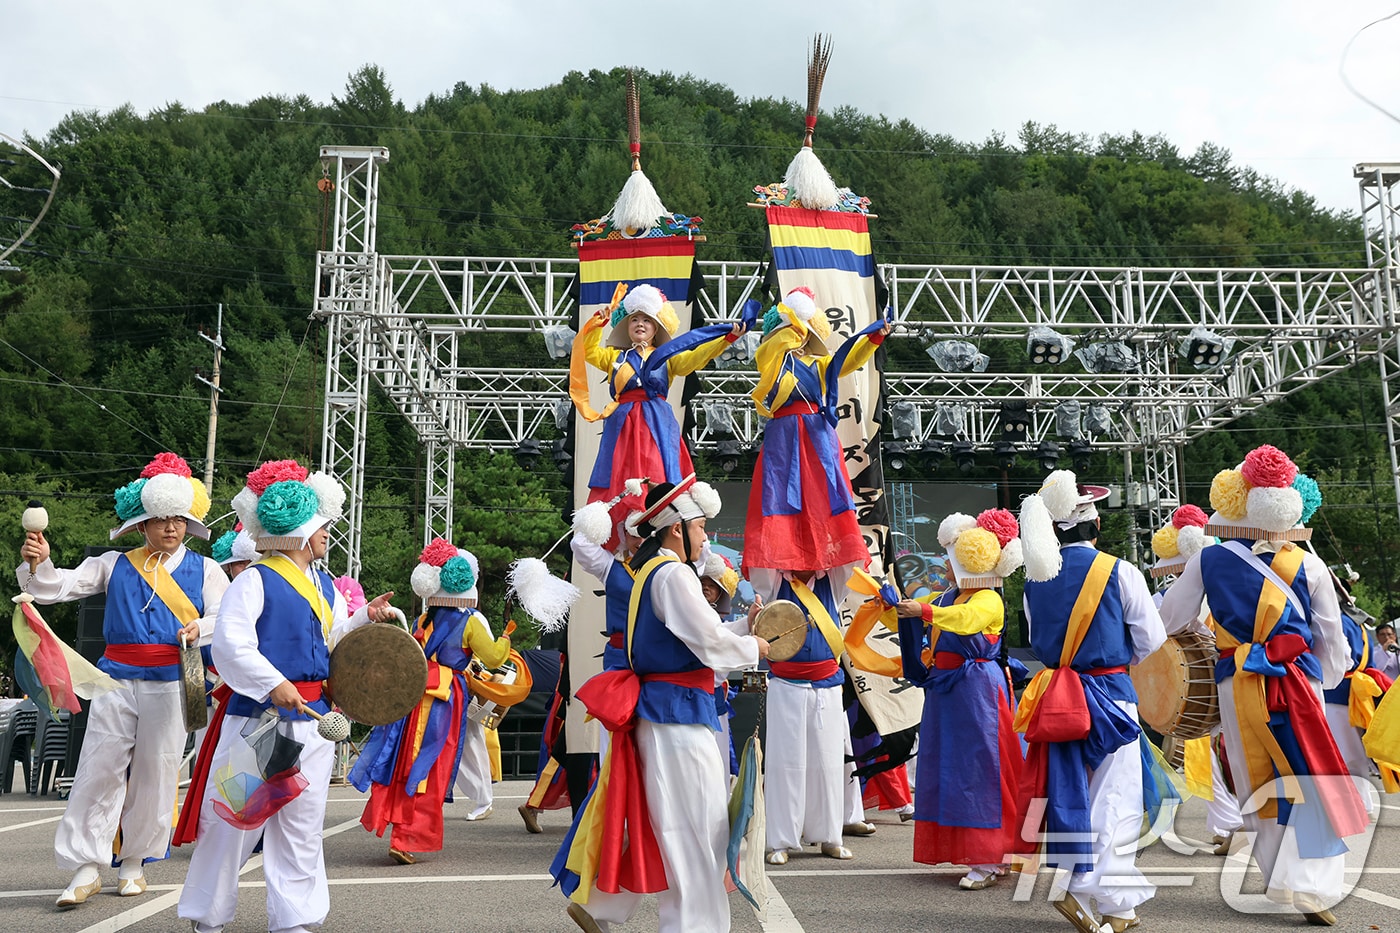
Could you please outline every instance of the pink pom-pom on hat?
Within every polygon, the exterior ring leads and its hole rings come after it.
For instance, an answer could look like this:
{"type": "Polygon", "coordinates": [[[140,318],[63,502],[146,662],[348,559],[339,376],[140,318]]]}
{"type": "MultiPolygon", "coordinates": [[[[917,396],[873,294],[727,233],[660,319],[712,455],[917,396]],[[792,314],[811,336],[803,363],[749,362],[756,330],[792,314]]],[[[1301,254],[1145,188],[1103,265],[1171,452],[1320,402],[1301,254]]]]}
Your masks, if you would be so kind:
{"type": "Polygon", "coordinates": [[[1172,513],[1171,524],[1179,530],[1188,527],[1196,527],[1203,528],[1208,522],[1208,517],[1202,509],[1192,504],[1187,504],[1178,508],[1172,513]]]}
{"type": "Polygon", "coordinates": [[[162,452],[154,457],[146,467],[141,471],[140,476],[148,479],[158,475],[167,474],[172,474],[184,477],[192,477],[192,471],[185,459],[176,454],[169,452],[162,452]]]}
{"type": "Polygon", "coordinates": [[[999,547],[1005,548],[1008,543],[1019,535],[1019,524],[1013,513],[1004,509],[990,509],[984,511],[977,516],[976,525],[996,535],[999,547]]]}
{"type": "Polygon", "coordinates": [[[353,614],[360,608],[367,604],[367,598],[362,586],[357,580],[352,577],[347,575],[335,578],[332,582],[335,588],[345,599],[348,613],[353,614]]]}
{"type": "Polygon", "coordinates": [[[1252,487],[1284,488],[1291,485],[1298,472],[1297,466],[1284,452],[1270,445],[1263,445],[1249,452],[1245,457],[1241,469],[1241,473],[1247,483],[1252,487]]]}
{"type": "Polygon", "coordinates": [[[286,481],[304,482],[309,474],[307,470],[293,459],[267,462],[248,474],[246,485],[259,498],[269,486],[277,482],[286,481]]]}
{"type": "Polygon", "coordinates": [[[459,550],[451,542],[443,538],[436,538],[423,549],[419,559],[420,563],[424,563],[436,567],[442,567],[453,557],[457,556],[459,550]]]}

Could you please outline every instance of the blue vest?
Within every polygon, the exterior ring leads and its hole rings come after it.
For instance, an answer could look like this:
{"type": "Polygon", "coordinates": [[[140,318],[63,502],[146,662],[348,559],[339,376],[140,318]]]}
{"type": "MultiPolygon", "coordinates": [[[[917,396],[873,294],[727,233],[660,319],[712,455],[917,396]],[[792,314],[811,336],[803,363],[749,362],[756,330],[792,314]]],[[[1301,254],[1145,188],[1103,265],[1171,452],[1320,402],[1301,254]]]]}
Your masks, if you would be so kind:
{"type": "Polygon", "coordinates": [[[603,671],[626,669],[628,665],[626,649],[615,647],[610,642],[615,634],[625,641],[630,600],[634,578],[625,562],[615,559],[609,568],[605,582],[605,635],[609,640],[603,648],[603,671]]]}
{"type": "MultiPolygon", "coordinates": [[[[326,680],[329,674],[329,650],[320,620],[308,602],[276,571],[266,566],[254,564],[246,572],[259,572],[264,592],[263,609],[255,624],[259,652],[288,680],[294,683],[326,680]]],[[[235,693],[229,703],[228,714],[255,718],[272,705],[269,701],[260,701],[235,693]]],[[[316,581],[330,606],[334,608],[335,592],[330,575],[317,569],[316,581]]],[[[307,705],[323,714],[329,711],[329,704],[323,698],[307,705]]],[[[302,714],[292,715],[282,712],[283,718],[304,720],[310,718],[302,714]]]]}
{"type": "MultiPolygon", "coordinates": [[[[638,676],[656,673],[678,673],[707,669],[693,651],[668,629],[652,610],[651,593],[657,575],[655,570],[645,581],[638,601],[636,618],[629,621],[633,629],[629,654],[630,666],[638,676]]],[[[695,688],[660,682],[642,682],[637,708],[637,716],[650,722],[676,724],[705,724],[719,732],[712,677],[707,688],[695,688]]]]}
{"type": "Polygon", "coordinates": [[[464,647],[466,629],[471,617],[481,615],[477,609],[437,606],[429,609],[428,621],[432,622],[433,630],[427,641],[423,643],[424,653],[429,660],[457,671],[465,671],[472,655],[464,647]]]}
{"type": "MultiPolygon", "coordinates": [[[[1099,552],[1091,547],[1068,546],[1061,549],[1062,570],[1054,579],[1042,582],[1026,581],[1023,592],[1032,617],[1031,646],[1038,659],[1048,666],[1057,668],[1067,632],[1070,612],[1082,589],[1089,570],[1099,552]]],[[[1124,616],[1118,579],[1124,563],[1116,560],[1079,650],[1071,660],[1070,667],[1081,672],[1094,669],[1129,665],[1132,657],[1132,644],[1124,616]]],[[[1111,698],[1136,703],[1137,696],[1127,672],[1101,676],[1099,680],[1111,698]]]]}
{"type": "MultiPolygon", "coordinates": [[[[1222,545],[1208,548],[1200,553],[1200,566],[1206,596],[1211,613],[1217,624],[1243,645],[1252,642],[1257,605],[1265,583],[1265,577],[1238,555],[1222,545]]],[[[1311,616],[1311,600],[1308,588],[1305,566],[1301,565],[1290,588],[1304,612],[1301,618],[1288,601],[1283,615],[1272,631],[1272,635],[1295,634],[1303,638],[1310,650],[1295,661],[1301,670],[1312,679],[1321,680],[1321,664],[1311,653],[1312,637],[1308,622],[1311,616]]],[[[1217,665],[1216,682],[1234,674],[1235,664],[1234,658],[1221,658],[1217,665]]],[[[1272,555],[1263,555],[1259,558],[1267,564],[1272,560],[1272,555]]]]}
{"type": "MultiPolygon", "coordinates": [[[[792,662],[817,662],[833,659],[832,651],[816,624],[812,622],[807,627],[805,641],[796,653],[788,660],[792,662]]],[[[829,577],[813,578],[810,588],[836,624],[840,626],[840,614],[835,602],[829,577]]],[[[838,666],[836,673],[832,676],[818,681],[784,680],[789,683],[816,688],[839,686],[845,682],[843,670],[838,666]]],[[[777,593],[777,598],[792,601],[805,609],[793,590],[790,581],[784,579],[777,593]]]]}
{"type": "MultiPolygon", "coordinates": [[[[122,555],[114,564],[107,586],[103,626],[104,641],[111,645],[178,645],[178,634],[182,624],[142,577],[128,558],[122,555]]],[[[204,582],[204,557],[188,550],[171,576],[202,616],[204,612],[203,586],[204,582]]],[[[118,663],[104,657],[96,663],[99,669],[117,679],[165,681],[176,681],[181,677],[179,663],[154,667],[144,667],[118,663]]],[[[160,573],[168,572],[162,564],[160,573]]]]}
{"type": "MultiPolygon", "coordinates": [[[[1365,642],[1370,641],[1370,650],[1367,664],[1374,668],[1377,654],[1381,649],[1372,636],[1343,610],[1341,617],[1342,628],[1347,638],[1350,656],[1349,672],[1355,671],[1361,663],[1365,642]]],[[[1344,678],[1338,686],[1324,691],[1325,702],[1334,704],[1348,705],[1350,701],[1351,684],[1350,679],[1344,678]]]]}

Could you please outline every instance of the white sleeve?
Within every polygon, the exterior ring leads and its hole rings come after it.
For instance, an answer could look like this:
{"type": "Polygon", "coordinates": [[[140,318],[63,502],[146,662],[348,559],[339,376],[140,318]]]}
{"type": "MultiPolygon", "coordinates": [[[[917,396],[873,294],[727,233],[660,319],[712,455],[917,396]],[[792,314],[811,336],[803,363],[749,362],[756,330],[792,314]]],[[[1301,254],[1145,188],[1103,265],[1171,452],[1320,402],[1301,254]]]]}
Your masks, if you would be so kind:
{"type": "Polygon", "coordinates": [[[229,586],[223,596],[212,640],[212,652],[214,664],[223,680],[236,692],[259,702],[266,700],[271,691],[287,678],[260,652],[256,624],[264,606],[264,593],[261,574],[249,571],[240,574],[229,586]]]}
{"type": "Polygon", "coordinates": [[[1339,685],[1351,666],[1350,646],[1342,627],[1340,606],[1330,575],[1324,562],[1313,553],[1305,551],[1303,561],[1308,583],[1311,606],[1309,625],[1313,639],[1312,652],[1321,664],[1323,687],[1329,689],[1339,685]]]}
{"type": "Polygon", "coordinates": [[[204,575],[203,585],[204,615],[198,621],[200,635],[199,645],[211,644],[221,603],[230,583],[227,575],[216,561],[188,551],[190,558],[203,561],[204,575]]]}
{"type": "Polygon", "coordinates": [[[48,605],[66,602],[105,593],[111,573],[117,559],[123,555],[123,551],[109,551],[97,556],[86,558],[74,569],[56,568],[51,559],[41,562],[31,577],[27,562],[21,563],[16,569],[16,579],[21,589],[28,592],[38,604],[48,605]]]}
{"type": "Polygon", "coordinates": [[[1128,627],[1132,643],[1132,664],[1139,664],[1165,642],[1166,634],[1161,617],[1153,601],[1151,592],[1141,571],[1127,562],[1119,562],[1118,585],[1125,623],[1128,627]]]}
{"type": "Polygon", "coordinates": [[[758,644],[755,638],[737,634],[724,627],[714,609],[705,601],[698,577],[683,562],[667,562],[655,570],[651,591],[652,607],[665,626],[695,653],[701,662],[712,669],[727,671],[755,667],[758,662],[758,644]]]}
{"type": "Polygon", "coordinates": [[[570,546],[575,558],[583,570],[596,578],[601,582],[606,583],[607,577],[615,558],[601,546],[594,544],[576,534],[571,538],[570,546]]]}
{"type": "Polygon", "coordinates": [[[1213,638],[1213,634],[1205,625],[1200,612],[1205,596],[1200,564],[1200,553],[1192,556],[1164,596],[1158,611],[1167,634],[1174,635],[1187,631],[1213,638]]]}

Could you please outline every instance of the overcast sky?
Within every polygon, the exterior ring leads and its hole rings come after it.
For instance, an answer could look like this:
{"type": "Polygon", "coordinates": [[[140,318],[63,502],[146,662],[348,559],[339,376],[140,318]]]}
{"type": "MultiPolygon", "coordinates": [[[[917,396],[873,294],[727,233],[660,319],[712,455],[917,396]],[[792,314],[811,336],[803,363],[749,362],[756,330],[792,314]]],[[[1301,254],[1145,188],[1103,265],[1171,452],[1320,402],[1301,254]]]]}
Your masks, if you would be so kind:
{"type": "MultiPolygon", "coordinates": [[[[128,102],[143,113],[173,101],[195,110],[220,99],[243,103],[260,96],[305,94],[322,103],[343,92],[348,74],[367,63],[381,65],[397,95],[408,107],[461,81],[507,89],[545,87],[567,72],[624,65],[686,73],[727,85],[743,97],[805,98],[805,48],[813,31],[833,32],[836,46],[821,102],[824,109],[847,105],[975,143],[1001,132],[1012,141],[1026,120],[1077,133],[1161,133],[1188,155],[1206,140],[1230,149],[1236,164],[1247,165],[1314,196],[1323,207],[1356,211],[1359,201],[1351,167],[1358,162],[1400,162],[1400,125],[1349,93],[1338,74],[1346,43],[1367,23],[1400,11],[1400,0],[1182,0],[1148,3],[1117,0],[900,0],[664,3],[380,0],[214,3],[185,0],[5,0],[0,5],[0,132],[42,135],[73,109],[107,110],[128,102]]],[[[1347,74],[1359,90],[1393,113],[1400,113],[1400,16],[1362,33],[1347,58],[1347,74]]],[[[860,179],[842,179],[859,191],[860,179]]]]}

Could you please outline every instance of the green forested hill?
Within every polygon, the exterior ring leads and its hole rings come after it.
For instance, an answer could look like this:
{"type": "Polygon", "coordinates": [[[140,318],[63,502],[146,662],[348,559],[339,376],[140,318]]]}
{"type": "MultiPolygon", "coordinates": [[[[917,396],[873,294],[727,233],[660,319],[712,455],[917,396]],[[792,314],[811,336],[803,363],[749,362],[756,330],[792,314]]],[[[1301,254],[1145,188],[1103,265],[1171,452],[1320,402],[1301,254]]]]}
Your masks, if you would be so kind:
{"type": "MultiPolygon", "coordinates": [[[[343,95],[326,102],[278,98],[150,112],[74,113],[33,146],[64,169],[58,197],[46,221],[12,260],[23,270],[0,274],[0,508],[17,547],[22,497],[38,490],[53,498],[55,554],[70,563],[109,526],[110,494],[159,448],[181,451],[194,462],[204,451],[209,395],[193,376],[213,359],[200,335],[223,304],[226,345],[217,451],[216,510],[257,459],[275,456],[319,457],[322,330],[310,321],[314,255],[328,233],[317,149],[328,144],[387,145],[393,157],[382,176],[378,245],[387,254],[568,256],[567,228],[607,211],[627,174],[623,69],[569,74],[547,89],[505,92],[462,84],[414,105],[395,100],[387,75],[368,66],[350,77],[343,95]]],[[[1016,140],[957,141],[899,119],[842,109],[821,115],[816,149],[836,180],[873,200],[876,259],[903,263],[1360,266],[1364,255],[1358,218],[1321,210],[1308,195],[1284,190],[1208,144],[1189,156],[1161,137],[1079,137],[1028,124],[1016,140]]],[[[704,217],[705,258],[761,259],[762,213],[744,207],[754,185],[779,180],[800,140],[803,106],[791,100],[741,99],[723,86],[668,74],[640,74],[644,167],[669,209],[704,217]]],[[[1352,380],[1304,393],[1242,426],[1242,433],[1200,444],[1187,479],[1198,502],[1213,471],[1264,439],[1298,450],[1337,506],[1325,515],[1382,599],[1393,571],[1385,561],[1396,526],[1375,374],[1359,369],[1352,380]]],[[[527,478],[506,458],[466,454],[458,508],[468,545],[480,550],[488,577],[500,574],[516,546],[536,553],[562,531],[563,487],[549,463],[527,478]]],[[[367,590],[404,580],[417,540],[418,452],[409,429],[383,404],[372,418],[366,537],[367,590]]],[[[7,191],[0,195],[0,239],[10,240],[37,207],[30,193],[7,191]]]]}

